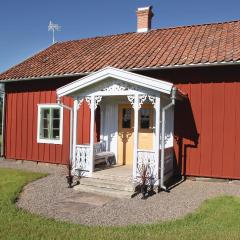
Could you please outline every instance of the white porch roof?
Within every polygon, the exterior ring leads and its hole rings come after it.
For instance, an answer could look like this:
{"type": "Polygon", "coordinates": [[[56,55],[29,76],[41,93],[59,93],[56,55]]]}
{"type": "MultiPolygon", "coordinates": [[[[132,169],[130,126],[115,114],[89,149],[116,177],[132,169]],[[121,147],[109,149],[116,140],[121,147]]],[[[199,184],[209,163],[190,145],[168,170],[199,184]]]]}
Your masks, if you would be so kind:
{"type": "Polygon", "coordinates": [[[57,89],[57,95],[58,97],[67,96],[71,96],[85,88],[90,86],[91,85],[98,83],[108,78],[112,78],[115,79],[134,85],[141,87],[147,88],[147,89],[170,95],[172,90],[173,84],[165,81],[145,76],[127,71],[111,67],[106,67],[96,72],[86,76],[73,82],[66,85],[57,89]]]}

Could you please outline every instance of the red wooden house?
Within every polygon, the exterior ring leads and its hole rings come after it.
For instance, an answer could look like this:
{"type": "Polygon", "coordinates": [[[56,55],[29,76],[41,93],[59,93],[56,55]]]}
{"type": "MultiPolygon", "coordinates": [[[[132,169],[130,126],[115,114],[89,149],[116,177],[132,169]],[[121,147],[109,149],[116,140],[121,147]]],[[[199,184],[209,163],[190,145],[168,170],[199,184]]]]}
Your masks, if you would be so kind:
{"type": "Polygon", "coordinates": [[[138,166],[146,160],[152,168],[153,177],[164,189],[164,181],[175,172],[188,176],[195,176],[234,179],[240,179],[240,66],[240,21],[178,27],[165,29],[151,29],[152,7],[138,9],[138,31],[136,32],[57,43],[1,74],[0,78],[3,103],[2,120],[2,155],[8,159],[18,159],[57,164],[68,164],[71,155],[74,169],[87,170],[87,176],[94,171],[96,156],[101,156],[101,152],[106,153],[115,160],[118,165],[131,165],[134,179],[138,173],[138,166]]]}

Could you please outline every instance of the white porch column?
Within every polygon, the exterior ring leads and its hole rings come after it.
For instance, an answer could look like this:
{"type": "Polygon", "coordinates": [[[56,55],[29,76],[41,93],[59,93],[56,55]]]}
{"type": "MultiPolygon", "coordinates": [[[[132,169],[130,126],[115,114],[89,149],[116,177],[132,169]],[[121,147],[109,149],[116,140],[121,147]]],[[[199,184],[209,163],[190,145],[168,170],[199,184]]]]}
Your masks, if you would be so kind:
{"type": "Polygon", "coordinates": [[[161,106],[160,101],[160,97],[158,96],[156,96],[156,99],[154,107],[155,109],[155,164],[156,170],[155,172],[157,181],[159,178],[159,167],[160,157],[159,153],[160,147],[160,108],[161,106]]]}
{"type": "Polygon", "coordinates": [[[74,101],[73,112],[73,130],[72,134],[73,134],[72,142],[73,140],[72,145],[73,147],[72,152],[73,150],[72,155],[73,153],[72,158],[73,162],[72,165],[73,163],[72,169],[75,169],[76,161],[76,148],[77,132],[77,119],[78,105],[78,101],[75,97],[74,101]]]}
{"type": "Polygon", "coordinates": [[[94,141],[95,119],[95,96],[93,96],[95,95],[91,96],[91,102],[90,106],[91,112],[90,129],[90,158],[89,167],[89,171],[90,177],[91,175],[94,170],[94,141]]]}
{"type": "Polygon", "coordinates": [[[134,99],[134,146],[133,163],[133,180],[137,179],[136,178],[137,168],[137,162],[138,146],[138,129],[139,123],[138,125],[139,119],[139,95],[137,94],[135,94],[134,99]]]}

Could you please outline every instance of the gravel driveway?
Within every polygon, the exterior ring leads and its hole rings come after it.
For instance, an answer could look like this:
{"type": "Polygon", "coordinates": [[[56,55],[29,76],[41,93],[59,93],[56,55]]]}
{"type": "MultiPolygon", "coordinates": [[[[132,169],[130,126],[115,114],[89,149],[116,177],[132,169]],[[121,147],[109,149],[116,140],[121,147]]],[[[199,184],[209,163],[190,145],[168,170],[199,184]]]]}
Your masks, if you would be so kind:
{"type": "Polygon", "coordinates": [[[236,195],[240,196],[240,188],[239,181],[234,181],[230,183],[224,182],[212,182],[194,181],[188,180],[173,188],[170,193],[162,192],[151,197],[146,200],[142,200],[138,197],[131,199],[119,199],[96,195],[78,192],[72,189],[67,188],[65,176],[66,176],[66,169],[60,167],[48,166],[46,167],[28,163],[21,164],[14,162],[4,161],[0,161],[0,167],[7,167],[44,172],[51,172],[49,176],[28,184],[24,189],[17,204],[18,207],[22,208],[34,213],[49,217],[86,225],[117,226],[132,224],[154,223],[158,221],[174,219],[182,217],[198,208],[205,199],[220,195],[236,195]]]}

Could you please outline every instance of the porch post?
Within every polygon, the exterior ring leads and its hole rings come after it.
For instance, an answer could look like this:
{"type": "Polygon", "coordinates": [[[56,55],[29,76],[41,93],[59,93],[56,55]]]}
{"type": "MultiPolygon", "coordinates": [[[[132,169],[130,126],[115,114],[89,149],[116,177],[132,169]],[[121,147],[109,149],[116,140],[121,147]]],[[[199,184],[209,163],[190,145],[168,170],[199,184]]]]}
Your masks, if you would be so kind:
{"type": "Polygon", "coordinates": [[[137,179],[136,178],[137,166],[137,162],[138,146],[138,130],[139,108],[139,95],[137,94],[135,94],[134,99],[134,146],[133,163],[133,180],[137,179]]]}
{"type": "Polygon", "coordinates": [[[75,97],[74,101],[73,112],[73,128],[72,133],[73,135],[72,142],[73,140],[72,144],[72,148],[73,146],[72,151],[73,151],[72,154],[72,159],[73,161],[72,166],[73,164],[72,169],[75,169],[76,161],[76,147],[77,131],[77,117],[78,105],[78,101],[75,97]]]}
{"type": "Polygon", "coordinates": [[[94,169],[94,137],[95,123],[94,125],[95,121],[95,96],[93,96],[95,95],[91,96],[91,104],[90,106],[91,110],[91,114],[90,131],[90,154],[89,171],[90,175],[91,175],[94,169]]]}
{"type": "MultiPolygon", "coordinates": [[[[159,180],[159,165],[160,157],[159,159],[160,141],[160,106],[160,97],[158,96],[156,96],[156,100],[154,108],[155,108],[155,166],[156,168],[155,172],[157,181],[159,180]]],[[[158,182],[157,183],[158,185],[158,182]]]]}

